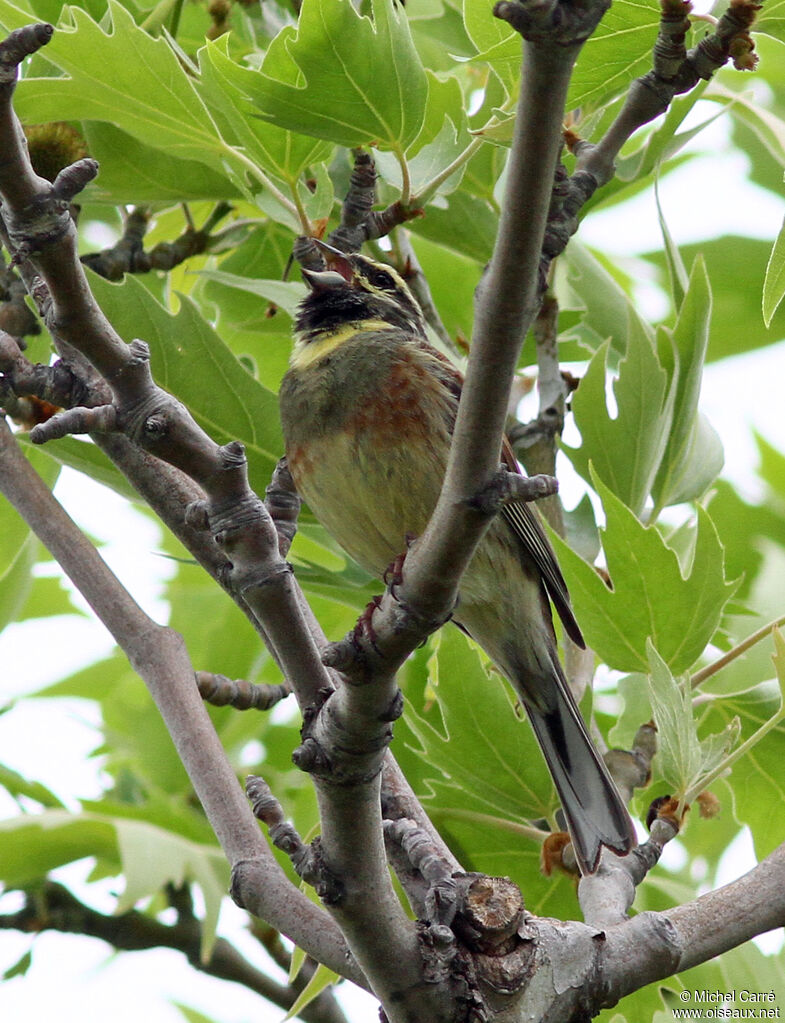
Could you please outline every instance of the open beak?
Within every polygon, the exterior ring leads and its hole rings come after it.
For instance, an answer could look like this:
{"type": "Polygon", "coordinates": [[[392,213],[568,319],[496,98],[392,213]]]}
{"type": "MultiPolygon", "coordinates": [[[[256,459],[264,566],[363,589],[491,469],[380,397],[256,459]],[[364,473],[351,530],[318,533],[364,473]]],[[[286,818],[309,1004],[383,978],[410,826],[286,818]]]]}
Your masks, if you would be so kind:
{"type": "Polygon", "coordinates": [[[302,275],[313,292],[323,292],[347,284],[352,285],[354,278],[354,272],[351,262],[346,254],[340,250],[314,237],[313,242],[323,254],[327,267],[325,271],[302,270],[302,275]]]}
{"type": "Polygon", "coordinates": [[[333,270],[315,271],[304,268],[300,271],[306,283],[312,292],[319,293],[327,292],[333,289],[346,286],[347,282],[343,275],[333,270]]]}

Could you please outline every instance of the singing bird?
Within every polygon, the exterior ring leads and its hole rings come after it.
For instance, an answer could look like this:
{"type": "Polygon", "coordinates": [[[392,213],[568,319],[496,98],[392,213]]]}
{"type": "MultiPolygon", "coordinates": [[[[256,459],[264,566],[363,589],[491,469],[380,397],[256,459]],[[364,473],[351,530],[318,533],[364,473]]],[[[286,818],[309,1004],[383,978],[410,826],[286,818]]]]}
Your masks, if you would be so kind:
{"type": "MultiPolygon", "coordinates": [[[[422,534],[436,504],[443,479],[462,386],[462,374],[428,342],[423,314],[405,282],[393,268],[357,253],[345,254],[321,243],[328,269],[302,271],[310,292],[297,310],[293,353],[280,390],[280,412],[289,467],[298,492],[331,535],[367,571],[380,577],[406,548],[408,538],[422,534]]],[[[463,576],[454,620],[481,646],[510,681],[525,708],[559,794],[581,872],[595,872],[603,845],[623,855],[635,844],[632,824],[619,794],[587,732],[560,665],[548,597],[553,603],[570,638],[584,646],[561,571],[535,511],[526,503],[512,503],[494,519],[463,576]]],[[[504,461],[519,471],[507,443],[504,461]]]]}

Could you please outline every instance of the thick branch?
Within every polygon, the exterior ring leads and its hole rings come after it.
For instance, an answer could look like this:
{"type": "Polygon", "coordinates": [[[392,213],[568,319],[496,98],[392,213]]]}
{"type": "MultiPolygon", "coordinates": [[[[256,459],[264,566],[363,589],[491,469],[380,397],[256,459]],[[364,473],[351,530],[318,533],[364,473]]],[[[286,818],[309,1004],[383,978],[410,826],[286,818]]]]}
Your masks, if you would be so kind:
{"type": "Polygon", "coordinates": [[[627,922],[607,929],[602,968],[608,988],[607,1005],[644,986],[693,967],[772,929],[785,925],[785,843],[752,870],[736,881],[691,902],[660,913],[642,913],[627,922]]]}
{"type": "Polygon", "coordinates": [[[729,885],[668,911],[664,915],[675,928],[680,937],[683,950],[678,969],[686,970],[741,944],[760,934],[785,925],[785,844],[782,844],[753,869],[729,885]]]}
{"type": "MultiPolygon", "coordinates": [[[[444,486],[429,526],[406,563],[401,597],[408,603],[435,614],[452,608],[460,578],[490,520],[472,514],[469,501],[488,484],[497,469],[506,416],[508,396],[523,339],[537,310],[536,282],[553,178],[561,142],[561,125],[572,68],[585,35],[579,30],[572,42],[525,41],[520,96],[498,236],[491,262],[478,292],[473,339],[444,486]]],[[[591,9],[597,22],[605,7],[597,3],[591,9]]],[[[526,8],[524,4],[504,4],[504,8],[526,8]]]]}
{"type": "MultiPolygon", "coordinates": [[[[112,387],[111,403],[98,408],[69,409],[32,432],[38,442],[73,430],[121,430],[130,440],[190,476],[206,495],[205,503],[193,507],[186,524],[196,528],[207,525],[231,564],[230,585],[259,619],[305,711],[333,691],[333,679],[324,667],[289,566],[280,557],[276,531],[260,500],[248,488],[244,454],[239,444],[219,447],[196,426],[186,409],[152,382],[147,346],[140,340],[126,346],[95,306],[77,257],[73,226],[60,208],[61,192],[31,173],[22,147],[11,145],[0,175],[11,244],[18,260],[32,262],[49,289],[48,323],[91,362],[112,387]],[[57,229],[45,229],[51,217],[57,229]]],[[[322,843],[331,868],[347,881],[345,898],[334,910],[377,993],[389,1004],[410,1000],[397,1019],[440,1014],[429,1002],[431,989],[422,991],[422,965],[415,928],[400,906],[387,871],[381,825],[379,775],[397,691],[391,682],[387,690],[340,686],[305,739],[300,756],[304,766],[323,736],[323,748],[331,752],[341,775],[340,786],[311,756],[322,813],[322,843]],[[399,967],[394,977],[389,970],[391,956],[399,967]]],[[[300,928],[302,902],[311,907],[311,934],[306,940],[299,933],[294,940],[336,971],[364,982],[331,924],[271,869],[271,857],[248,813],[231,804],[238,791],[214,733],[199,736],[194,721],[208,724],[178,637],[162,631],[157,646],[132,602],[117,600],[110,627],[150,687],[234,869],[234,890],[240,902],[289,935],[300,928]],[[177,687],[163,688],[162,679],[179,677],[189,688],[172,703],[177,687]]],[[[84,578],[74,579],[105,621],[105,603],[113,601],[110,589],[91,590],[84,578]]],[[[66,181],[82,180],[96,168],[84,165],[85,174],[64,172],[66,181]]],[[[68,572],[70,563],[60,547],[53,551],[68,572]]],[[[7,92],[4,112],[15,125],[7,92]]]]}
{"type": "Polygon", "coordinates": [[[72,580],[149,687],[229,862],[254,862],[266,880],[261,898],[264,918],[323,963],[357,981],[360,973],[347,962],[344,940],[327,916],[291,885],[264,842],[195,686],[193,670],[180,636],[152,621],[129,595],[25,459],[4,421],[0,425],[0,489],[72,580]]]}

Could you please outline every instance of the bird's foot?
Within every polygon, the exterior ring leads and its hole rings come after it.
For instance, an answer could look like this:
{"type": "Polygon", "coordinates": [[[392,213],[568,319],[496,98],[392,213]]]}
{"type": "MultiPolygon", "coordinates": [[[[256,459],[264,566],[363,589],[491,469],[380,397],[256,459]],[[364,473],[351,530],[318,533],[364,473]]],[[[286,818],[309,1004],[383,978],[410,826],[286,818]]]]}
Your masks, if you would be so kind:
{"type": "Polygon", "coordinates": [[[363,638],[367,638],[376,653],[381,656],[381,652],[376,642],[376,633],[373,626],[372,620],[374,612],[380,607],[382,600],[381,595],[375,595],[368,603],[358,619],[352,632],[352,636],[355,647],[359,650],[363,638]]]}
{"type": "Polygon", "coordinates": [[[391,594],[397,599],[394,588],[403,582],[403,567],[408,551],[416,539],[416,535],[407,532],[405,536],[406,550],[401,553],[392,561],[383,574],[383,581],[390,590],[391,594]]]}

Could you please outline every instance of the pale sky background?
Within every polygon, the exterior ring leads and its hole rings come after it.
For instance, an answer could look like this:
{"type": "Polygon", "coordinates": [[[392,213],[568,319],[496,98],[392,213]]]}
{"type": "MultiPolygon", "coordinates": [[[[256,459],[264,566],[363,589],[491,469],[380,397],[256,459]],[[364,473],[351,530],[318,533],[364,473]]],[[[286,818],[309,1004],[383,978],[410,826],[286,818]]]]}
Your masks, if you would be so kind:
{"type": "MultiPolygon", "coordinates": [[[[45,934],[37,938],[0,931],[0,973],[33,946],[35,961],[27,976],[0,985],[0,1019],[13,1023],[95,1023],[106,1020],[118,1023],[182,1023],[183,1016],[168,1002],[181,1001],[221,1023],[272,1023],[284,1017],[280,1010],[260,1011],[260,999],[235,986],[198,975],[177,953],[153,952],[111,957],[108,946],[96,940],[45,934]]],[[[659,186],[663,210],[677,244],[711,238],[718,208],[725,232],[773,239],[783,221],[784,203],[764,191],[748,185],[748,200],[739,202],[739,181],[747,169],[744,155],[723,155],[725,135],[721,120],[697,139],[711,154],[668,176],[659,186]]],[[[747,493],[754,493],[756,456],[751,434],[753,427],[780,447],[785,443],[782,409],[784,342],[764,350],[707,367],[701,406],[725,443],[725,475],[747,493]],[[744,387],[744,379],[754,380],[754,391],[744,387]]],[[[61,700],[22,705],[0,717],[0,744],[3,760],[26,776],[39,779],[61,797],[98,795],[97,764],[87,756],[97,741],[95,710],[86,702],[61,700]]],[[[103,543],[102,555],[148,612],[159,621],[165,622],[168,608],[161,599],[161,581],[170,567],[157,554],[158,530],[112,494],[88,480],[64,470],[57,492],[70,512],[89,533],[103,543]]],[[[3,699],[24,695],[112,650],[112,641],[95,621],[72,617],[51,622],[30,622],[9,626],[0,636],[0,663],[3,667],[3,699]]],[[[592,217],[581,231],[581,239],[613,256],[649,251],[662,245],[653,192],[649,191],[624,206],[592,217]]],[[[743,837],[725,859],[718,882],[723,884],[747,870],[753,863],[750,840],[743,837]]],[[[260,961],[259,944],[242,934],[243,914],[229,904],[219,929],[236,939],[252,960],[260,961]]],[[[376,1002],[344,985],[340,997],[357,1023],[376,1019],[376,1002]]],[[[55,875],[79,887],[89,868],[81,862],[55,875]]],[[[91,888],[96,907],[111,912],[113,884],[106,882],[101,900],[91,888]]],[[[656,289],[643,287],[640,301],[654,314],[658,313],[656,289]]],[[[782,946],[781,930],[760,944],[769,952],[782,946]]],[[[0,794],[0,818],[17,812],[14,803],[0,794]]],[[[0,912],[11,912],[14,895],[0,900],[0,912]]],[[[569,481],[563,491],[570,505],[569,481]]],[[[680,856],[676,845],[668,855],[680,856]]]]}

